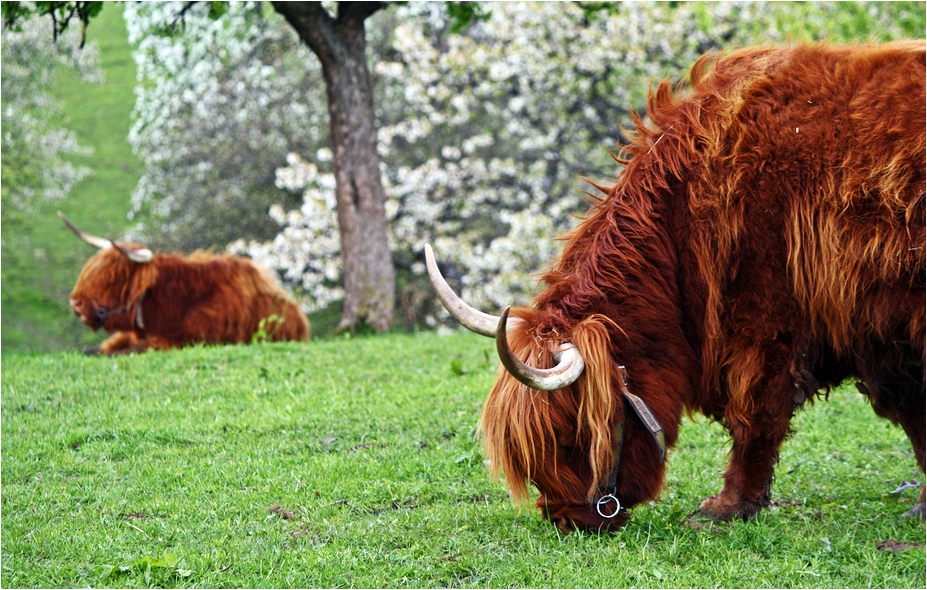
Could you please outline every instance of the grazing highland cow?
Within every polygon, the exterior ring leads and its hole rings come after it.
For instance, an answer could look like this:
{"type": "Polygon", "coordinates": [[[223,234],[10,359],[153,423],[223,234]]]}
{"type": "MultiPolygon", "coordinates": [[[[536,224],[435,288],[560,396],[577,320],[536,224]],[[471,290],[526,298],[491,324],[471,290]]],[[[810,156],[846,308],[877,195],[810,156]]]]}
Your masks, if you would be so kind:
{"type": "Polygon", "coordinates": [[[260,331],[270,340],[306,340],[309,336],[308,320],[293,300],[289,298],[269,272],[248,259],[197,251],[188,257],[175,254],[156,254],[138,244],[120,243],[86,234],[74,226],[59,212],[66,225],[84,241],[101,249],[84,266],[70,297],[70,306],[85,324],[95,331],[100,328],[113,335],[104,341],[95,352],[108,355],[178,347],[194,343],[247,343],[260,331]]]}
{"type": "MultiPolygon", "coordinates": [[[[470,329],[495,338],[503,366],[482,413],[481,424],[493,470],[501,470],[516,499],[526,498],[529,481],[541,492],[536,506],[560,528],[616,529],[629,518],[625,509],[657,497],[664,482],[664,448],[675,445],[682,412],[698,411],[722,423],[734,438],[722,491],[700,503],[699,516],[714,519],[749,518],[769,504],[774,468],[794,411],[807,400],[853,376],[877,413],[902,427],[910,439],[921,471],[925,466],[925,47],[924,41],[880,45],[756,48],[700,59],[690,71],[691,89],[681,96],[665,80],[648,99],[649,124],[637,119],[633,143],[625,148],[625,169],[612,188],[595,186],[605,194],[569,237],[557,264],[540,279],[545,287],[530,308],[507,310],[499,318],[476,311],[458,299],[442,279],[429,247],[426,256],[433,283],[450,312],[470,329]]],[[[924,514],[924,489],[910,514],[924,514]]]]}

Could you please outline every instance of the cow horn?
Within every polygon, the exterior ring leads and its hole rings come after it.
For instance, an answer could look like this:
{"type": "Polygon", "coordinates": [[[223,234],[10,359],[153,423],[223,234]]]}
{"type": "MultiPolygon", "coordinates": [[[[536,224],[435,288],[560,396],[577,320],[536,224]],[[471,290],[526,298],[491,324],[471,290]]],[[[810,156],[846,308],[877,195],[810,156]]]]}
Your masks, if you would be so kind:
{"type": "Polygon", "coordinates": [[[498,323],[496,334],[496,343],[498,354],[503,365],[510,374],[519,381],[531,388],[543,391],[552,391],[566,387],[575,382],[584,371],[584,362],[582,356],[573,344],[567,343],[563,344],[559,352],[554,354],[558,363],[555,367],[548,369],[539,369],[531,367],[515,357],[508,344],[506,325],[510,308],[506,307],[498,323]]]}
{"type": "Polygon", "coordinates": [[[425,254],[427,268],[431,282],[441,302],[451,315],[461,324],[469,330],[488,337],[495,337],[500,318],[477,310],[468,305],[454,293],[441,274],[434,257],[430,244],[425,244],[425,254]]]}
{"type": "Polygon", "coordinates": [[[115,241],[109,240],[113,247],[125,256],[130,260],[137,263],[143,264],[151,262],[153,255],[151,250],[147,248],[143,248],[138,250],[132,250],[121,247],[115,241]]]}
{"type": "Polygon", "coordinates": [[[69,228],[81,239],[87,243],[100,249],[108,248],[111,244],[110,240],[91,235],[84,232],[71,223],[62,212],[58,211],[59,216],[67,226],[69,228]]]}

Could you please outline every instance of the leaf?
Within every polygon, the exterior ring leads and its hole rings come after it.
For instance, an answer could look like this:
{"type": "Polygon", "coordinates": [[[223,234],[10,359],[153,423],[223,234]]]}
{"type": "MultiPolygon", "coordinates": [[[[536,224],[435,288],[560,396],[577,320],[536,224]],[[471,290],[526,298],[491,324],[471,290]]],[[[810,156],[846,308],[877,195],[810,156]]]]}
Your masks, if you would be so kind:
{"type": "Polygon", "coordinates": [[[162,558],[158,563],[158,567],[175,568],[179,561],[179,557],[172,553],[165,553],[162,558]]]}
{"type": "Polygon", "coordinates": [[[446,2],[445,7],[451,20],[451,32],[457,34],[464,30],[472,23],[476,21],[487,21],[491,16],[491,12],[486,10],[480,5],[474,2],[446,2]]]}
{"type": "Polygon", "coordinates": [[[144,556],[134,562],[133,567],[135,569],[144,571],[157,568],[172,569],[176,566],[180,559],[174,553],[164,553],[161,558],[155,558],[149,555],[144,556]]]}
{"type": "Polygon", "coordinates": [[[466,374],[462,367],[460,360],[455,358],[450,363],[450,368],[453,373],[459,376],[466,374]]]}
{"type": "Polygon", "coordinates": [[[103,564],[95,567],[94,570],[94,574],[99,578],[105,580],[118,574],[121,573],[121,567],[110,564],[103,564]]]}
{"type": "Polygon", "coordinates": [[[460,464],[465,463],[469,464],[473,462],[473,458],[474,458],[472,453],[467,453],[460,456],[455,459],[455,464],[460,464]]]}
{"type": "Polygon", "coordinates": [[[214,1],[210,3],[208,15],[210,19],[214,20],[218,19],[228,12],[228,2],[220,1],[214,1]]]}

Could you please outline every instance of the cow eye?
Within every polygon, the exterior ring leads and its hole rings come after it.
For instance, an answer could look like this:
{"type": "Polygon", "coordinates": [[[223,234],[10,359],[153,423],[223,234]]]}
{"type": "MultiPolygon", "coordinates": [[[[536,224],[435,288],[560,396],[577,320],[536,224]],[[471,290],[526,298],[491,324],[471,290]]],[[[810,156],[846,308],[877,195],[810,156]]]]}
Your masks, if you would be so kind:
{"type": "Polygon", "coordinates": [[[103,308],[97,308],[96,313],[97,317],[101,320],[105,320],[107,316],[107,311],[103,308]]]}

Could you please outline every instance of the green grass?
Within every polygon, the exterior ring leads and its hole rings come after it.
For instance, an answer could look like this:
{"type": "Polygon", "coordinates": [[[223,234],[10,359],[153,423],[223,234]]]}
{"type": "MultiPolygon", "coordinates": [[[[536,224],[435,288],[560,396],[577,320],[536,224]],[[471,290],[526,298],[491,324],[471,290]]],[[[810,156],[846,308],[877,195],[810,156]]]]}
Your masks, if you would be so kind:
{"type": "Polygon", "coordinates": [[[126,140],[131,123],[131,111],[134,105],[135,66],[127,39],[121,4],[108,2],[98,18],[93,20],[87,30],[88,40],[97,39],[101,50],[101,64],[106,76],[105,84],[86,84],[72,71],[60,71],[54,95],[64,108],[65,119],[61,125],[76,132],[79,144],[94,148],[93,155],[70,157],[75,164],[88,166],[95,172],[77,184],[69,196],[60,202],[41,204],[33,215],[3,210],[2,329],[0,336],[3,350],[57,350],[84,346],[101,341],[103,336],[91,334],[70,312],[67,297],[84,262],[94,253],[94,249],[80,241],[63,226],[55,211],[60,209],[87,232],[103,236],[119,236],[131,223],[126,219],[130,195],[141,173],[141,165],[126,140]]]}
{"type": "Polygon", "coordinates": [[[913,490],[894,502],[885,497],[902,479],[922,479],[905,435],[874,415],[860,394],[842,389],[799,415],[796,435],[785,444],[773,491],[776,506],[751,522],[739,522],[696,531],[679,525],[704,497],[718,490],[728,444],[717,424],[685,422],[678,447],[670,453],[667,487],[660,502],[635,508],[630,524],[617,535],[560,534],[532,510],[512,507],[502,485],[488,478],[474,427],[495,371],[492,342],[470,334],[442,337],[430,333],[253,346],[206,347],[120,358],[83,357],[75,353],[4,355],[2,390],[2,586],[7,587],[460,587],[925,587],[925,548],[896,552],[877,551],[878,541],[924,542],[924,523],[898,516],[912,505],[913,490]]]}

